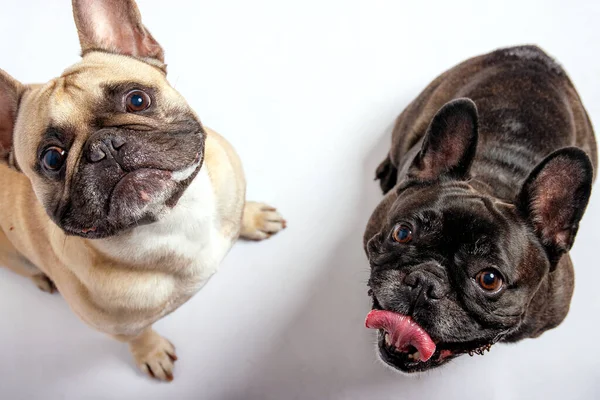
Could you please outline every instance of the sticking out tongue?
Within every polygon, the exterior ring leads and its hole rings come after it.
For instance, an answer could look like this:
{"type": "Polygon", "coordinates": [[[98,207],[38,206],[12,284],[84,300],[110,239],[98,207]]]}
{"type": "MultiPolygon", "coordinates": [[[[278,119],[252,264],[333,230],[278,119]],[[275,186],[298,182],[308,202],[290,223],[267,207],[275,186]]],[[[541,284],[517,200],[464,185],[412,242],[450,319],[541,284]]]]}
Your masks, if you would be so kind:
{"type": "Polygon", "coordinates": [[[417,349],[420,355],[420,361],[428,361],[435,352],[436,346],[426,331],[413,321],[411,317],[389,311],[381,310],[372,310],[367,316],[365,323],[366,327],[372,329],[383,329],[389,336],[390,341],[393,346],[400,351],[406,350],[410,344],[417,349]]]}

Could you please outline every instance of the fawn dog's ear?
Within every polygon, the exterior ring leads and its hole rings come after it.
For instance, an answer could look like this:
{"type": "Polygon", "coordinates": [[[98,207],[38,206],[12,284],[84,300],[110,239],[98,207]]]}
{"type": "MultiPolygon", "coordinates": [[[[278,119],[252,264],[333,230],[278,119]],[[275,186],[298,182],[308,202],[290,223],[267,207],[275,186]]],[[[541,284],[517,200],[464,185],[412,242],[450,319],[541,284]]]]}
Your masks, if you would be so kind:
{"type": "Polygon", "coordinates": [[[87,51],[98,50],[146,59],[155,59],[164,64],[164,53],[162,48],[142,23],[140,14],[136,3],[132,0],[73,0],[73,13],[79,36],[82,51],[84,55],[87,51]]]}
{"type": "Polygon", "coordinates": [[[20,96],[24,90],[23,85],[14,79],[4,71],[0,69],[0,159],[8,161],[12,149],[14,128],[17,117],[20,96]]]}

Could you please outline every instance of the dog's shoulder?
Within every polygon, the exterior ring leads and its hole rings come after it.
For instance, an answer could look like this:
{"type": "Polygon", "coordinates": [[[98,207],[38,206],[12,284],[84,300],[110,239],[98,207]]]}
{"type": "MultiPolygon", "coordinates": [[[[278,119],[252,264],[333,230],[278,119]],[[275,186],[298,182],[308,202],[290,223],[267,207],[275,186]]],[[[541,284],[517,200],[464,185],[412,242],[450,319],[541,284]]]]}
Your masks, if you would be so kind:
{"type": "Polygon", "coordinates": [[[241,161],[234,148],[223,136],[210,128],[204,127],[207,136],[206,145],[205,163],[208,167],[210,172],[211,178],[217,173],[219,168],[225,167],[233,169],[235,173],[240,174],[243,179],[243,174],[241,161]]]}
{"type": "Polygon", "coordinates": [[[205,128],[207,134],[204,164],[213,189],[217,203],[217,209],[218,217],[221,223],[221,228],[224,234],[237,236],[239,232],[245,198],[246,183],[241,161],[232,145],[222,136],[213,130],[205,128]]]}

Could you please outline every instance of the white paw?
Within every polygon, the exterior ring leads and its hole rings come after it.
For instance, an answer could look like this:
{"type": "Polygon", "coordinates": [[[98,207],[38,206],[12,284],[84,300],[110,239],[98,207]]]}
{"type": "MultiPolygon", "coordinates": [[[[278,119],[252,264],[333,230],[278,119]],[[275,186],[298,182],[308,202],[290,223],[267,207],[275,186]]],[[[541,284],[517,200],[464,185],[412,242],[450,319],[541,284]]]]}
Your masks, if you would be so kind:
{"type": "Polygon", "coordinates": [[[256,240],[263,240],[268,238],[274,234],[286,228],[286,222],[276,209],[273,207],[263,203],[251,202],[246,202],[244,209],[241,233],[240,236],[245,239],[256,240]]]}

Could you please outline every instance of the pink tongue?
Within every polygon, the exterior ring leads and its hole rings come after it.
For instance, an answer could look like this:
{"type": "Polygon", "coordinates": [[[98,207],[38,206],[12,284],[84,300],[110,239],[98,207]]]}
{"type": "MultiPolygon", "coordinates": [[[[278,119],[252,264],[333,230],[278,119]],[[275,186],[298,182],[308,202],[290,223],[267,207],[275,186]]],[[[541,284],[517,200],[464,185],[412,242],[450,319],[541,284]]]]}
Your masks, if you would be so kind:
{"type": "Polygon", "coordinates": [[[372,310],[367,316],[365,323],[366,327],[372,329],[382,329],[390,335],[391,342],[398,350],[402,350],[411,345],[415,347],[419,352],[421,361],[428,361],[434,353],[436,348],[435,344],[427,333],[410,317],[389,311],[379,310],[372,310]]]}

